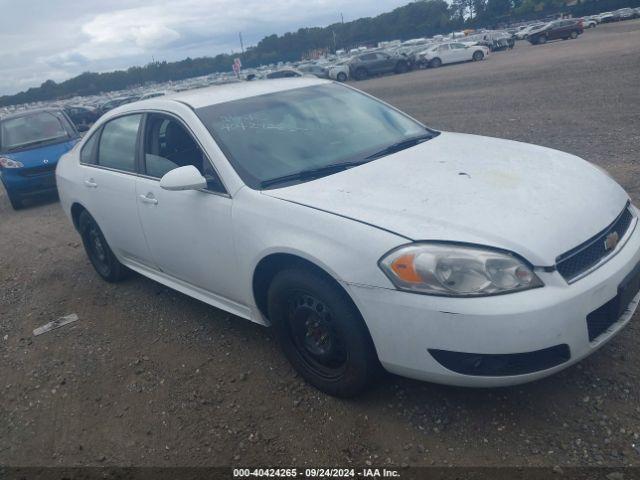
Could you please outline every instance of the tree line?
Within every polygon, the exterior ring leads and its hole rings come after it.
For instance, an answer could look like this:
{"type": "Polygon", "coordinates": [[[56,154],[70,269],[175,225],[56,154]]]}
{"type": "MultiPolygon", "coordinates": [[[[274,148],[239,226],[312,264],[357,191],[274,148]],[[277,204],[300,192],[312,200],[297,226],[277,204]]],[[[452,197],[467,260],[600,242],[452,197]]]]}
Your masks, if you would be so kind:
{"type": "Polygon", "coordinates": [[[176,62],[156,61],[143,66],[135,66],[124,70],[102,73],[87,72],[59,83],[49,79],[40,85],[14,95],[0,96],[0,106],[27,103],[38,101],[69,98],[78,95],[90,95],[119,90],[152,82],[174,81],[219,72],[229,72],[235,57],[240,56],[244,68],[279,62],[300,60],[307,52],[318,49],[327,49],[331,51],[388,40],[432,36],[466,28],[499,27],[516,21],[547,17],[554,14],[565,13],[581,16],[629,6],[640,6],[640,0],[552,0],[453,0],[451,4],[443,0],[418,0],[375,17],[361,18],[350,22],[336,23],[326,27],[304,28],[281,35],[271,35],[264,38],[255,46],[248,48],[242,55],[220,54],[214,57],[188,58],[176,62]]]}

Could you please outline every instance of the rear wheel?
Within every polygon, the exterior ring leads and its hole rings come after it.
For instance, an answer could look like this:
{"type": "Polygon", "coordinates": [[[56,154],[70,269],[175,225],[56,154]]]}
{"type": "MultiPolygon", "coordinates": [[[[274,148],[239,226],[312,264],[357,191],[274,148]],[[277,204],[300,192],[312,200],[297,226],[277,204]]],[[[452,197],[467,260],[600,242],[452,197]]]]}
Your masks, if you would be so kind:
{"type": "Polygon", "coordinates": [[[442,63],[441,59],[437,58],[433,58],[429,63],[430,67],[435,68],[441,67],[442,63]]]}
{"type": "Polygon", "coordinates": [[[323,392],[340,397],[351,397],[363,391],[375,376],[379,365],[373,344],[362,318],[345,293],[329,278],[306,268],[292,267],[277,274],[270,285],[268,293],[268,314],[282,349],[287,358],[305,380],[323,392]]]}
{"type": "Polygon", "coordinates": [[[121,280],[126,277],[129,271],[125,266],[120,263],[113,253],[98,225],[87,211],[83,211],[80,215],[78,224],[84,247],[89,259],[97,272],[103,279],[109,282],[116,282],[121,280]]]}
{"type": "Polygon", "coordinates": [[[482,51],[478,50],[473,53],[473,57],[472,57],[474,61],[479,61],[483,60],[484,56],[484,54],[482,51]]]}
{"type": "Polygon", "coordinates": [[[337,80],[340,82],[345,82],[347,81],[347,77],[346,73],[342,72],[339,72],[337,76],[337,80]]]}

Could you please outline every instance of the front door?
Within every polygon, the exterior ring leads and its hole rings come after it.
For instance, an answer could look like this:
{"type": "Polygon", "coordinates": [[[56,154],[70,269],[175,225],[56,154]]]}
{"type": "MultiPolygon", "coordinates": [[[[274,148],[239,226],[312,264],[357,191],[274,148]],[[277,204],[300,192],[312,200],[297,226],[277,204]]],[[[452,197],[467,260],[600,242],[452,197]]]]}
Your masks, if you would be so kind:
{"type": "Polygon", "coordinates": [[[143,139],[144,150],[141,168],[142,175],[137,180],[136,188],[138,211],[150,251],[157,265],[162,272],[190,285],[235,302],[237,275],[236,260],[232,234],[232,200],[226,193],[223,186],[211,163],[192,134],[178,118],[169,115],[152,113],[146,117],[143,139]],[[200,191],[170,191],[160,188],[160,179],[166,173],[176,168],[187,165],[194,165],[208,181],[208,188],[200,191]]]}
{"type": "Polygon", "coordinates": [[[460,43],[454,43],[450,45],[450,57],[452,62],[461,62],[466,61],[471,59],[471,55],[470,55],[469,51],[464,44],[460,43]]]}

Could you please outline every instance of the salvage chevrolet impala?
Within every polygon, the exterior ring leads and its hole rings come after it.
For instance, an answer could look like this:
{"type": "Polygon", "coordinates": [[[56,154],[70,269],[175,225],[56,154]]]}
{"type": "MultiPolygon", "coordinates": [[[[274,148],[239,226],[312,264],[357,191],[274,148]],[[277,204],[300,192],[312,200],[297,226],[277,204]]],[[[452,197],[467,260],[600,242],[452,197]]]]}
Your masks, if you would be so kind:
{"type": "Polygon", "coordinates": [[[447,384],[484,387],[522,383],[548,376],[593,353],[628,323],[638,304],[640,285],[640,229],[636,229],[638,212],[623,189],[601,169],[570,154],[528,144],[471,135],[435,131],[381,101],[342,84],[308,78],[232,84],[160,97],[119,107],[102,117],[75,148],[60,160],[56,173],[61,203],[82,238],[88,257],[100,276],[113,283],[133,271],[242,318],[273,327],[286,357],[307,381],[327,393],[340,396],[355,395],[371,382],[380,366],[400,375],[447,384]]]}

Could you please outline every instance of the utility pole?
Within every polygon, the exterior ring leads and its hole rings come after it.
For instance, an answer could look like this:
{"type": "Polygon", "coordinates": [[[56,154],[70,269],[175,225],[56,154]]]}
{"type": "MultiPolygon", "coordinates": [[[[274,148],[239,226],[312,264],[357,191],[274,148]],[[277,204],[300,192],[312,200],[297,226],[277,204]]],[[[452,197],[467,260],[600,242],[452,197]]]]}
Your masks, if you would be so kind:
{"type": "Polygon", "coordinates": [[[239,32],[239,38],[241,49],[242,54],[244,55],[244,50],[243,41],[242,32],[239,32]]]}
{"type": "Polygon", "coordinates": [[[341,18],[341,23],[344,24],[344,19],[342,11],[340,14],[341,18]]]}

